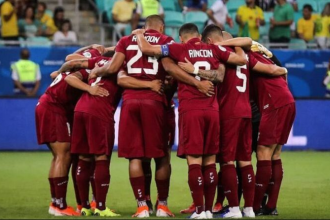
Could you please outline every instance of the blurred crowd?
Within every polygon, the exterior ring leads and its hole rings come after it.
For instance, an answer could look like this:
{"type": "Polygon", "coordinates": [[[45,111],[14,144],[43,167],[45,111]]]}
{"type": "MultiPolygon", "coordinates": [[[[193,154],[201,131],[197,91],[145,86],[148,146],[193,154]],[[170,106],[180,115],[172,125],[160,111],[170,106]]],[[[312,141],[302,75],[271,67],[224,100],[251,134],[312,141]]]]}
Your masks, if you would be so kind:
{"type": "Polygon", "coordinates": [[[29,41],[34,42],[46,42],[53,41],[54,44],[59,45],[77,45],[77,38],[76,34],[72,29],[70,20],[65,18],[65,12],[64,8],[59,6],[53,11],[47,9],[47,4],[44,2],[39,2],[36,0],[5,0],[0,4],[1,22],[1,38],[5,43],[5,45],[21,45],[19,42],[29,41]]]}

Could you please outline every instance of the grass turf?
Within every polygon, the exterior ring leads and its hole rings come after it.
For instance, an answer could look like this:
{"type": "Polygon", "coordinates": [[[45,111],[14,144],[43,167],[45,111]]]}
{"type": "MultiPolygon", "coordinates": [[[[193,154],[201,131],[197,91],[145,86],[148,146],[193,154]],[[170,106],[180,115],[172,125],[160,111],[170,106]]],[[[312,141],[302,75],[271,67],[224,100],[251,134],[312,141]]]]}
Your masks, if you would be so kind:
{"type": "MultiPolygon", "coordinates": [[[[0,218],[7,219],[23,218],[44,219],[55,218],[47,213],[50,200],[47,176],[51,155],[46,152],[0,152],[0,218]]],[[[330,185],[329,164],[330,152],[285,152],[283,155],[283,162],[285,171],[284,178],[278,205],[278,210],[280,214],[276,219],[301,219],[310,218],[315,219],[326,218],[330,218],[329,206],[330,204],[330,185]]],[[[136,205],[128,178],[128,162],[124,159],[118,159],[116,152],[113,156],[111,167],[111,183],[107,201],[108,206],[122,215],[122,218],[130,218],[135,211],[136,205]]],[[[187,182],[187,166],[185,161],[176,157],[174,153],[172,155],[172,175],[169,202],[171,210],[175,213],[177,218],[185,218],[188,216],[179,214],[179,210],[186,207],[191,204],[191,198],[187,182]]],[[[69,205],[75,206],[74,191],[70,180],[67,198],[69,205]]],[[[155,182],[152,185],[152,192],[153,202],[156,198],[156,191],[155,182]]],[[[259,217],[262,219],[270,219],[270,217],[259,217]]]]}

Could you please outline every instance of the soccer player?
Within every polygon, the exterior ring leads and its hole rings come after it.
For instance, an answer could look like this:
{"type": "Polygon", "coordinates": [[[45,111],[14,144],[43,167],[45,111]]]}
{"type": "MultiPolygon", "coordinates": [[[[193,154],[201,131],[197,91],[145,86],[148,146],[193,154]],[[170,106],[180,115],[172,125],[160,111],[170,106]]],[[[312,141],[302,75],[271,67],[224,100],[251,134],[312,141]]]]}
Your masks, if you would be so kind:
{"type": "MultiPolygon", "coordinates": [[[[45,92],[40,98],[35,111],[37,136],[39,144],[47,144],[53,155],[51,166],[49,173],[49,178],[52,200],[49,209],[49,213],[58,216],[69,215],[78,215],[72,207],[66,205],[66,195],[68,179],[68,173],[70,168],[71,162],[70,148],[72,119],[73,109],[81,94],[81,92],[73,88],[63,81],[72,72],[62,72],[58,71],[53,75],[58,75],[45,92]]],[[[100,87],[90,88],[89,93],[97,96],[102,89],[100,87]]],[[[87,82],[88,74],[79,74],[75,75],[85,81],[87,82]]]]}
{"type": "MultiPolygon", "coordinates": [[[[281,158],[280,156],[282,147],[287,141],[295,116],[295,101],[290,91],[285,77],[272,77],[272,78],[258,74],[252,74],[252,78],[253,92],[255,96],[254,100],[256,101],[261,114],[261,119],[259,129],[259,135],[257,151],[257,163],[256,182],[254,203],[253,208],[256,215],[266,214],[270,214],[276,210],[277,201],[283,176],[283,170],[281,158]],[[264,195],[271,179],[274,183],[272,187],[269,191],[268,201],[266,206],[262,211],[260,206],[264,195]]],[[[269,58],[259,53],[250,53],[249,57],[253,57],[260,62],[267,64],[273,64],[273,61],[269,58]]]]}
{"type": "MultiPolygon", "coordinates": [[[[148,159],[155,158],[156,162],[156,176],[155,176],[158,193],[158,205],[156,215],[159,216],[171,217],[173,215],[168,208],[167,204],[169,177],[170,170],[168,161],[165,156],[168,153],[164,143],[165,110],[166,100],[164,95],[155,92],[148,89],[138,89],[130,87],[125,89],[123,95],[123,102],[119,125],[119,157],[124,157],[129,159],[129,168],[130,180],[133,191],[138,204],[137,212],[132,217],[149,217],[149,210],[146,203],[145,190],[145,179],[142,167],[142,159],[148,159]]],[[[96,69],[92,73],[100,76],[110,74],[119,70],[123,63],[126,62],[125,69],[130,77],[146,81],[150,81],[158,79],[163,82],[166,74],[156,57],[143,56],[137,44],[137,39],[133,34],[122,38],[118,43],[116,47],[116,52],[111,63],[103,68],[96,69]]],[[[156,15],[150,16],[146,19],[146,25],[147,30],[146,35],[147,39],[153,44],[164,44],[172,42],[172,38],[162,34],[164,27],[163,19],[156,15]]]]}
{"type": "MultiPolygon", "coordinates": [[[[86,91],[91,87],[100,86],[107,91],[100,96],[93,96],[85,92],[79,100],[75,108],[71,153],[75,154],[79,154],[79,159],[76,177],[80,196],[82,203],[82,207],[81,214],[85,216],[91,216],[92,214],[105,217],[115,217],[119,215],[107,208],[105,203],[110,181],[110,176],[109,169],[112,150],[114,142],[114,114],[120,99],[121,92],[117,84],[115,73],[113,76],[93,79],[89,80],[88,85],[77,78],[72,76],[67,77],[65,81],[75,88],[86,91]],[[96,206],[94,214],[89,203],[89,186],[90,170],[94,168],[91,161],[95,161],[95,168],[93,171],[95,178],[96,198],[96,206]]],[[[113,53],[108,52],[101,57],[86,59],[75,60],[71,61],[71,68],[80,68],[93,69],[95,65],[102,66],[108,62],[113,53]]]]}
{"type": "MultiPolygon", "coordinates": [[[[217,179],[215,161],[215,156],[218,152],[219,134],[219,108],[215,94],[210,97],[201,96],[195,88],[179,81],[179,100],[180,142],[177,156],[186,158],[189,166],[189,176],[188,180],[194,202],[196,206],[196,212],[192,214],[191,218],[212,218],[212,206],[217,183],[217,179]],[[205,196],[205,209],[204,206],[204,194],[205,196]]],[[[239,64],[241,65],[246,63],[246,59],[243,50],[237,48],[238,55],[234,53],[230,53],[226,48],[213,45],[208,45],[201,42],[197,26],[190,23],[182,26],[179,31],[180,39],[185,44],[173,44],[158,46],[150,46],[140,33],[138,36],[139,45],[143,53],[150,55],[166,55],[178,62],[183,62],[187,60],[194,64],[194,71],[197,75],[199,71],[202,71],[198,74],[204,76],[203,70],[198,69],[202,68],[207,70],[220,68],[220,62],[225,63],[239,64]]],[[[216,81],[220,82],[223,75],[219,76],[215,72],[211,72],[208,80],[216,81]]]]}

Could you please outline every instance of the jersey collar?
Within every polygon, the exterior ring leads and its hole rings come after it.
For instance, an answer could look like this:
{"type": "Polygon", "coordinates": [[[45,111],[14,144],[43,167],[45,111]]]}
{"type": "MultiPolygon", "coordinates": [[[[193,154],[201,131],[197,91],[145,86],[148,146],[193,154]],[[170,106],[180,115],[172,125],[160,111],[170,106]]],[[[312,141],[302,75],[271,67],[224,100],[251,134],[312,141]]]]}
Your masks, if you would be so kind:
{"type": "Polygon", "coordinates": [[[148,29],[144,32],[147,33],[158,33],[161,34],[157,31],[152,29],[148,29]]]}
{"type": "Polygon", "coordinates": [[[201,43],[201,40],[200,39],[196,37],[197,38],[193,38],[186,42],[186,43],[191,44],[201,43]]]}

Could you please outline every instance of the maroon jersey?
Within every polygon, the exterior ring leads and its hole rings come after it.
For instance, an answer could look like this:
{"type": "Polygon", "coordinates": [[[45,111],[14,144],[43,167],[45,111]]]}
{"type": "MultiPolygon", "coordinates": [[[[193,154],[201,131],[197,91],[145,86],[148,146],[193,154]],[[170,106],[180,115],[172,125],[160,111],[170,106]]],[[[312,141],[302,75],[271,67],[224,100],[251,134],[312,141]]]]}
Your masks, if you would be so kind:
{"type": "MultiPolygon", "coordinates": [[[[151,81],[157,79],[164,81],[166,74],[161,63],[156,57],[151,57],[143,55],[139,48],[137,43],[137,39],[135,35],[132,35],[121,38],[116,47],[116,52],[124,53],[125,57],[125,63],[126,61],[125,69],[129,76],[142,80],[151,81]]],[[[165,96],[152,91],[149,89],[125,89],[123,95],[123,100],[132,99],[149,99],[163,102],[167,102],[165,96]]],[[[174,40],[170,37],[162,34],[154,30],[148,29],[145,33],[145,37],[148,42],[153,45],[160,45],[170,43],[174,40]]]]}
{"type": "MultiPolygon", "coordinates": [[[[218,69],[220,62],[224,63],[228,60],[230,53],[226,48],[218,46],[205,44],[201,42],[199,38],[193,38],[185,44],[181,44],[175,43],[168,45],[168,55],[176,61],[179,62],[185,62],[185,57],[196,67],[203,69],[209,70],[214,69],[218,69]]],[[[178,91],[179,107],[179,111],[182,112],[190,110],[206,109],[215,110],[219,110],[216,94],[211,97],[208,97],[200,92],[193,86],[180,82],[178,82],[178,91]]],[[[200,80],[204,80],[197,77],[195,77],[200,80]]],[[[215,88],[215,93],[217,92],[217,88],[215,88]]]]}
{"type": "MultiPolygon", "coordinates": [[[[251,76],[252,94],[255,96],[254,99],[257,102],[260,112],[266,111],[270,111],[277,108],[284,106],[291,103],[294,103],[294,99],[288,87],[285,76],[274,77],[263,74],[257,73],[253,73],[251,76]]],[[[254,67],[258,61],[265,64],[274,64],[272,60],[259,53],[255,52],[251,52],[249,55],[250,64],[250,68],[254,67]]]]}
{"type": "MultiPolygon", "coordinates": [[[[82,91],[74,88],[65,82],[65,78],[73,72],[66,72],[64,73],[60,73],[46,90],[45,94],[42,95],[39,101],[41,102],[45,102],[52,106],[53,111],[54,111],[61,114],[72,114],[75,105],[82,93],[82,91]]],[[[88,73],[85,71],[81,71],[83,81],[87,82],[88,78],[88,73]]]]}
{"type": "MultiPolygon", "coordinates": [[[[82,112],[90,114],[108,122],[113,121],[113,118],[120,96],[119,88],[117,84],[117,74],[113,74],[112,76],[106,77],[98,77],[94,79],[89,80],[88,84],[92,86],[96,85],[97,83],[101,83],[104,85],[100,85],[104,88],[109,92],[109,96],[106,97],[94,96],[86,92],[83,94],[76,105],[75,112],[82,112]]],[[[109,62],[112,59],[108,57],[95,57],[97,58],[92,58],[88,60],[89,64],[89,69],[94,69],[95,65],[102,66],[109,62]]]]}
{"type": "MultiPolygon", "coordinates": [[[[252,113],[251,111],[250,100],[249,79],[250,77],[249,64],[242,66],[238,66],[227,64],[226,69],[224,80],[219,86],[218,101],[219,101],[220,119],[243,118],[251,118],[252,113]]],[[[229,51],[234,52],[233,48],[228,48],[229,51]]]]}
{"type": "Polygon", "coordinates": [[[92,58],[101,56],[100,52],[96,49],[92,49],[94,48],[90,49],[87,49],[82,51],[77,54],[79,54],[87,58],[92,58]]]}

